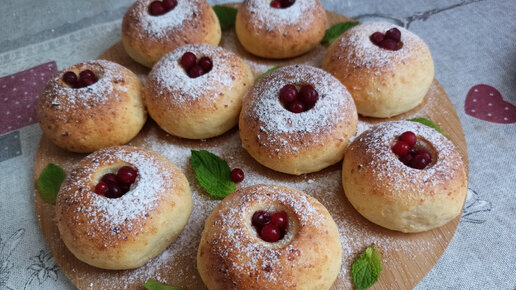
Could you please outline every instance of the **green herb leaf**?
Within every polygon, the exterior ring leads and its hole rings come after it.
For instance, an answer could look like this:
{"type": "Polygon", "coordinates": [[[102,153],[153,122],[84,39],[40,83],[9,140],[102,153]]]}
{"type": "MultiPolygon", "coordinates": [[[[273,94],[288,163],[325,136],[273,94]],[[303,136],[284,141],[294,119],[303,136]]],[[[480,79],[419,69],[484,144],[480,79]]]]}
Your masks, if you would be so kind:
{"type": "Polygon", "coordinates": [[[419,117],[420,118],[416,118],[408,119],[408,121],[418,122],[422,124],[432,128],[436,130],[444,136],[446,136],[446,135],[440,128],[440,127],[430,120],[429,120],[425,118],[419,117]]]}
{"type": "Polygon", "coordinates": [[[184,290],[184,288],[182,287],[169,286],[161,283],[158,281],[154,280],[150,280],[144,284],[144,287],[148,290],[184,290]]]}
{"type": "Polygon", "coordinates": [[[261,79],[266,75],[282,67],[283,66],[275,66],[271,68],[266,71],[256,78],[255,82],[259,81],[261,79]]]}
{"type": "Polygon", "coordinates": [[[327,29],[323,38],[321,42],[322,44],[329,45],[347,30],[359,24],[359,22],[342,22],[334,25],[327,29]]]}
{"type": "Polygon", "coordinates": [[[213,197],[218,199],[222,199],[231,193],[236,190],[236,185],[230,178],[231,171],[226,161],[215,155],[205,150],[191,150],[191,162],[197,179],[202,187],[213,197]]]}
{"type": "Polygon", "coordinates": [[[60,167],[54,164],[49,163],[43,170],[40,176],[37,181],[37,187],[43,200],[50,204],[55,204],[56,198],[61,185],[65,178],[66,174],[64,170],[60,167]]]}
{"type": "Polygon", "coordinates": [[[369,246],[364,253],[361,254],[355,261],[352,266],[352,272],[353,282],[357,289],[366,289],[372,286],[378,279],[380,275],[382,268],[381,263],[382,261],[380,252],[373,246],[369,246]]]}
{"type": "Polygon", "coordinates": [[[222,30],[224,30],[234,27],[236,19],[237,12],[238,10],[234,8],[225,6],[215,5],[213,8],[219,20],[220,24],[222,30]]]}

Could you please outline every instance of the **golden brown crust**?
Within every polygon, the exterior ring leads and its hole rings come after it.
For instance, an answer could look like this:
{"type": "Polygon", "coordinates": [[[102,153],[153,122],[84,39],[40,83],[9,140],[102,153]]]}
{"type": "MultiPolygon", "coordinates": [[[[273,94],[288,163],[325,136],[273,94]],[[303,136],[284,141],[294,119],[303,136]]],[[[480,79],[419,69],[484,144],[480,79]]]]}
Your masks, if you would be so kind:
{"type": "Polygon", "coordinates": [[[147,114],[143,104],[142,95],[143,86],[138,78],[134,73],[122,66],[105,60],[97,60],[77,64],[56,74],[48,83],[39,99],[37,113],[41,128],[45,135],[55,144],[60,147],[73,152],[88,153],[105,147],[125,144],[135,137],[143,126],[147,118],[147,114]],[[86,69],[91,69],[99,79],[96,83],[84,88],[75,89],[68,86],[62,79],[62,75],[67,71],[72,71],[77,74],[86,69]]]}
{"type": "Polygon", "coordinates": [[[267,185],[255,185],[238,190],[224,199],[215,209],[206,221],[198,251],[197,266],[202,279],[209,289],[327,289],[332,285],[340,270],[342,257],[342,250],[337,227],[327,210],[315,199],[301,192],[288,187],[267,185]],[[289,217],[289,226],[285,238],[275,243],[268,243],[260,239],[251,224],[251,218],[256,210],[285,210],[289,217]]]}
{"type": "Polygon", "coordinates": [[[359,114],[374,117],[390,117],[406,112],[420,104],[430,87],[434,74],[434,68],[433,61],[428,48],[422,40],[410,31],[394,25],[385,23],[367,23],[355,27],[347,31],[330,45],[324,57],[322,67],[336,77],[347,87],[354,99],[359,114]],[[401,31],[403,46],[399,51],[389,51],[372,44],[368,37],[374,32],[378,31],[382,33],[395,26],[401,31]]]}
{"type": "Polygon", "coordinates": [[[261,57],[278,59],[294,57],[302,54],[312,49],[319,44],[324,35],[327,24],[327,16],[324,8],[319,0],[297,0],[291,7],[280,9],[272,8],[268,1],[246,0],[240,6],[237,14],[235,26],[236,32],[239,40],[246,50],[253,54],[261,57]]]}
{"type": "Polygon", "coordinates": [[[221,34],[221,28],[217,17],[211,6],[204,0],[188,0],[178,1],[178,5],[172,11],[160,16],[151,16],[148,12],[148,6],[154,0],[138,0],[129,8],[124,17],[122,23],[122,39],[124,47],[129,55],[138,62],[150,68],[165,54],[185,44],[202,43],[206,43],[216,45],[220,42],[221,34]]]}
{"type": "Polygon", "coordinates": [[[253,74],[240,57],[228,50],[206,44],[195,44],[181,47],[169,53],[160,60],[149,74],[144,90],[145,102],[151,116],[161,128],[170,134],[185,138],[194,139],[208,138],[220,135],[232,128],[237,124],[242,102],[242,97],[251,86],[253,82],[253,74]],[[199,58],[209,56],[213,63],[213,67],[211,71],[197,78],[190,78],[179,62],[183,54],[188,51],[193,52],[199,58]]]}
{"type": "Polygon", "coordinates": [[[193,206],[188,182],[182,172],[167,159],[155,153],[134,147],[120,146],[107,148],[93,153],[82,159],[63,184],[57,198],[56,205],[57,222],[62,239],[72,253],[80,260],[96,267],[108,269],[127,269],[139,267],[161,252],[179,235],[189,218],[193,206]],[[126,165],[135,166],[139,172],[139,177],[129,192],[120,198],[110,199],[95,193],[94,188],[104,174],[114,172],[126,165]]]}
{"type": "Polygon", "coordinates": [[[467,178],[462,160],[458,151],[452,142],[433,129],[415,122],[403,121],[382,123],[366,131],[355,139],[348,148],[344,158],[342,176],[344,192],[355,209],[370,221],[387,228],[404,232],[420,232],[441,226],[460,214],[465,198],[467,190],[467,178]],[[433,157],[433,161],[427,168],[420,170],[405,166],[391,150],[400,134],[406,131],[413,131],[418,137],[418,146],[426,147],[433,157]]]}
{"type": "Polygon", "coordinates": [[[259,163],[278,171],[297,175],[320,170],[341,160],[348,142],[356,134],[358,119],[356,110],[351,97],[344,86],[336,79],[327,73],[319,69],[303,65],[284,67],[269,74],[255,84],[245,97],[239,122],[240,134],[243,146],[259,163]],[[289,111],[282,106],[279,101],[279,91],[286,84],[302,85],[310,84],[319,92],[319,99],[314,108],[302,113],[296,114],[289,111]]]}

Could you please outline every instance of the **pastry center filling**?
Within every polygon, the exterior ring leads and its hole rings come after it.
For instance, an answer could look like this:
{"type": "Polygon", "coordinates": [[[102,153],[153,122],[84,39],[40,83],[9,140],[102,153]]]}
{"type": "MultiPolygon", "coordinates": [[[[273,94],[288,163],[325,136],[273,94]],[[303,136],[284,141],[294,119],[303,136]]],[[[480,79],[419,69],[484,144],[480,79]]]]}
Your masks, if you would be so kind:
{"type": "Polygon", "coordinates": [[[117,170],[116,174],[112,173],[108,173],[103,176],[100,181],[95,187],[95,193],[102,195],[109,198],[117,198],[121,197],[130,190],[131,185],[135,183],[136,179],[138,176],[138,170],[131,166],[124,166],[117,170]]]}
{"type": "Polygon", "coordinates": [[[404,164],[409,167],[422,170],[428,167],[432,162],[432,156],[429,151],[423,148],[423,146],[419,146],[416,144],[418,141],[417,137],[414,133],[410,131],[406,131],[398,137],[398,140],[392,148],[393,153],[397,155],[399,160],[404,164]]]}
{"type": "Polygon", "coordinates": [[[284,108],[294,113],[299,113],[307,111],[314,107],[319,98],[318,92],[310,85],[304,85],[300,87],[299,91],[295,85],[291,84],[287,84],[280,89],[279,98],[280,102],[284,108]]]}
{"type": "Polygon", "coordinates": [[[209,72],[213,68],[213,64],[211,58],[204,56],[198,60],[194,53],[188,51],[183,54],[180,60],[181,65],[187,74],[191,78],[196,78],[209,72]]]}
{"type": "Polygon", "coordinates": [[[395,28],[390,28],[385,34],[381,32],[375,32],[369,36],[372,43],[381,48],[394,51],[401,49],[403,46],[403,42],[401,42],[401,33],[399,29],[395,28]]]}
{"type": "Polygon", "coordinates": [[[278,9],[283,8],[287,8],[291,6],[295,3],[295,0],[274,0],[270,2],[270,6],[273,8],[277,8],[278,9]]]}
{"type": "Polygon", "coordinates": [[[256,231],[261,239],[267,242],[274,243],[284,238],[288,226],[288,214],[284,211],[280,211],[272,213],[272,214],[266,211],[258,210],[253,214],[251,222],[253,227],[255,227],[256,231]]]}
{"type": "Polygon", "coordinates": [[[149,6],[149,13],[154,16],[157,16],[162,15],[174,9],[177,5],[177,0],[165,0],[161,1],[153,1],[149,6]]]}
{"type": "Polygon", "coordinates": [[[93,84],[97,82],[98,78],[92,70],[87,69],[82,71],[81,71],[78,77],[75,72],[71,71],[68,71],[63,74],[62,79],[66,84],[74,88],[83,88],[93,84]]]}

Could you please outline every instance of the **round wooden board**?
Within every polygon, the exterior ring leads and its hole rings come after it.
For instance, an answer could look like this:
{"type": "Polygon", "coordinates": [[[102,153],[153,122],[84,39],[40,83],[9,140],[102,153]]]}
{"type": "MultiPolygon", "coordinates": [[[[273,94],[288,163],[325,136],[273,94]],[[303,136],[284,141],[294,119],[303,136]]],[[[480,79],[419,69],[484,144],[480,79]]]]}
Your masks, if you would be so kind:
{"type": "MultiPolygon", "coordinates": [[[[117,288],[140,289],[147,280],[155,279],[166,281],[169,285],[182,286],[188,289],[205,289],[197,272],[195,255],[204,220],[218,202],[210,198],[198,185],[189,164],[189,149],[202,149],[214,151],[229,162],[230,167],[243,167],[246,173],[246,180],[239,186],[245,186],[257,183],[283,184],[300,189],[320,200],[327,208],[339,226],[344,252],[341,272],[332,289],[344,289],[352,287],[350,272],[352,262],[367,246],[373,243],[382,251],[383,269],[379,280],[371,289],[405,289],[414,287],[431,269],[445,250],[459,223],[460,216],[440,228],[417,234],[405,234],[385,229],[368,222],[354,210],[343,194],[340,178],[340,163],[316,173],[300,176],[292,176],[271,171],[254,161],[241,146],[237,128],[219,137],[200,141],[185,140],[171,136],[162,131],[153,121],[149,120],[143,130],[130,144],[159,152],[175,162],[185,173],[191,185],[194,197],[194,210],[188,224],[180,237],[160,255],[136,270],[110,271],[92,267],[76,259],[68,250],[60,238],[56,223],[54,206],[44,203],[36,189],[35,196],[35,206],[43,235],[53,255],[65,274],[79,289],[113,289],[117,288]]],[[[460,150],[467,167],[468,163],[466,144],[459,118],[446,94],[435,79],[422,105],[407,113],[390,119],[361,118],[359,130],[363,130],[370,124],[391,120],[407,119],[413,117],[425,117],[437,123],[460,150]]],[[[280,61],[265,60],[248,54],[240,45],[233,30],[224,31],[220,46],[232,50],[244,58],[256,76],[273,66],[300,63],[306,63],[320,67],[325,50],[321,45],[312,51],[298,58],[280,61]]],[[[34,167],[34,181],[48,163],[59,164],[68,174],[76,163],[86,155],[73,153],[60,149],[43,136],[36,155],[34,167]]],[[[137,64],[128,57],[121,44],[117,43],[99,57],[122,64],[144,78],[149,70],[137,64]]],[[[351,19],[328,11],[330,25],[351,19]]]]}

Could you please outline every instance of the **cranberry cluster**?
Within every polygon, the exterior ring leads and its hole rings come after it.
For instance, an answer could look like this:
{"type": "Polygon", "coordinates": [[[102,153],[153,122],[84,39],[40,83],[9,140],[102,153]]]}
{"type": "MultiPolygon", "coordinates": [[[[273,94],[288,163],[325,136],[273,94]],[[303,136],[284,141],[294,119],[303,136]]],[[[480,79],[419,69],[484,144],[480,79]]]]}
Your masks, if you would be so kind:
{"type": "Polygon", "coordinates": [[[317,101],[319,97],[318,92],[310,85],[306,85],[302,86],[298,92],[297,87],[291,84],[286,84],[280,91],[280,101],[285,108],[290,111],[294,113],[299,113],[304,112],[310,109],[314,106],[317,101]]]}
{"type": "Polygon", "coordinates": [[[212,61],[209,57],[205,56],[201,57],[197,62],[197,57],[191,52],[185,52],[181,58],[180,63],[187,73],[190,78],[196,78],[207,73],[212,69],[213,65],[212,61]]]}
{"type": "Polygon", "coordinates": [[[236,168],[232,170],[230,174],[230,178],[233,182],[238,183],[244,180],[244,172],[240,168],[236,168]]]}
{"type": "Polygon", "coordinates": [[[164,0],[160,1],[153,1],[149,6],[149,13],[154,16],[157,16],[162,15],[174,9],[177,5],[177,0],[164,0]]]}
{"type": "Polygon", "coordinates": [[[135,181],[138,176],[138,171],[136,168],[129,166],[123,166],[118,170],[117,174],[111,173],[105,174],[95,188],[95,193],[102,195],[109,198],[118,198],[122,196],[129,191],[130,187],[135,181]]]}
{"type": "Polygon", "coordinates": [[[273,243],[278,241],[283,238],[287,229],[288,225],[288,216],[285,211],[281,211],[271,214],[263,210],[259,210],[254,213],[252,217],[252,224],[255,228],[259,235],[262,240],[273,243]]]}
{"type": "Polygon", "coordinates": [[[429,152],[423,149],[418,150],[414,147],[417,141],[417,137],[412,131],[407,131],[400,135],[396,144],[392,147],[392,151],[398,156],[399,160],[407,166],[417,169],[424,169],[432,162],[432,158],[429,152]]]}
{"type": "Polygon", "coordinates": [[[94,72],[88,69],[84,70],[79,73],[79,77],[73,72],[72,71],[68,71],[63,74],[62,79],[65,83],[74,88],[83,88],[93,84],[97,82],[98,80],[94,72]]]}
{"type": "Polygon", "coordinates": [[[401,49],[403,45],[401,41],[401,33],[399,29],[395,28],[390,28],[385,34],[380,32],[375,32],[369,36],[372,43],[384,49],[393,51],[401,49]]]}
{"type": "Polygon", "coordinates": [[[287,8],[291,6],[295,3],[295,0],[273,0],[270,4],[271,7],[276,8],[287,8]]]}

